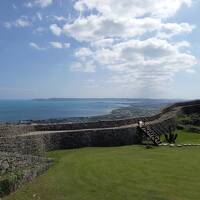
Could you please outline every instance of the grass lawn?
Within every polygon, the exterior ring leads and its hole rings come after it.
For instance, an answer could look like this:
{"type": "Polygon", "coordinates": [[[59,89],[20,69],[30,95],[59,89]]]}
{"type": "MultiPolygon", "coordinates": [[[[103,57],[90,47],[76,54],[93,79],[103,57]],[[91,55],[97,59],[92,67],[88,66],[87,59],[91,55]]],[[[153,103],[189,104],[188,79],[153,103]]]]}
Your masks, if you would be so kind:
{"type": "MultiPolygon", "coordinates": [[[[5,200],[94,200],[187,200],[200,200],[200,178],[199,174],[200,170],[200,147],[181,147],[177,148],[163,147],[156,147],[152,149],[145,149],[144,146],[126,146],[124,147],[102,148],[88,148],[50,152],[49,156],[56,159],[54,166],[48,172],[22,187],[21,189],[5,198],[5,200]]],[[[179,142],[192,142],[198,140],[200,144],[200,135],[179,131],[179,142]]]]}
{"type": "MultiPolygon", "coordinates": [[[[178,135],[176,142],[178,144],[190,143],[195,144],[200,144],[200,135],[199,133],[189,132],[185,130],[177,130],[176,132],[178,135]]],[[[165,138],[163,135],[161,138],[161,142],[162,140],[164,143],[165,138]]]]}
{"type": "Polygon", "coordinates": [[[183,130],[179,130],[175,132],[178,133],[177,143],[187,143],[198,144],[196,143],[200,144],[200,134],[196,133],[192,133],[191,131],[191,133],[187,131],[183,130]]]}

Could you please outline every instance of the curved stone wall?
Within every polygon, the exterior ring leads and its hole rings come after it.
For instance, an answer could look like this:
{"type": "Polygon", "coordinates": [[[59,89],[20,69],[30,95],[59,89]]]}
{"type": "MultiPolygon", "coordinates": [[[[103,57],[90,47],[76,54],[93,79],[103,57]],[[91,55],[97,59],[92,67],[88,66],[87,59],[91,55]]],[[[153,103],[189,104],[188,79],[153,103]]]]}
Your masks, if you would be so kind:
{"type": "Polygon", "coordinates": [[[118,120],[108,121],[102,121],[83,123],[73,123],[47,124],[39,124],[32,126],[32,129],[36,131],[52,131],[69,130],[74,130],[87,129],[106,128],[114,127],[118,127],[135,124],[138,123],[139,120],[146,121],[146,122],[153,121],[160,118],[163,114],[164,113],[159,113],[159,114],[149,117],[131,118],[118,120]]]}
{"type": "Polygon", "coordinates": [[[111,121],[104,121],[85,123],[61,124],[40,124],[23,126],[19,125],[17,127],[17,134],[20,140],[36,141],[39,137],[47,150],[51,150],[71,148],[75,148],[91,146],[119,146],[124,145],[137,144],[140,139],[138,135],[136,129],[138,120],[145,120],[151,124],[159,134],[163,134],[168,131],[170,125],[174,130],[176,126],[176,114],[180,112],[184,109],[190,110],[191,109],[193,110],[200,105],[200,101],[194,101],[190,102],[183,102],[175,104],[164,109],[158,114],[151,117],[145,118],[136,118],[119,120],[111,121]],[[22,131],[20,135],[20,127],[22,131]],[[41,131],[39,132],[34,132],[35,131],[41,131]],[[32,132],[30,135],[29,132],[32,132]]]}
{"type": "Polygon", "coordinates": [[[45,171],[50,167],[52,163],[52,159],[46,159],[42,157],[35,156],[29,155],[24,155],[13,153],[4,152],[0,152],[0,199],[6,195],[7,195],[14,191],[20,187],[26,182],[30,181],[35,177],[41,174],[45,171]]]}
{"type": "Polygon", "coordinates": [[[178,103],[166,108],[160,113],[154,116],[146,118],[136,118],[112,121],[103,121],[88,123],[62,124],[48,124],[26,125],[0,125],[0,175],[5,175],[7,172],[12,171],[20,170],[22,174],[15,179],[9,179],[5,178],[0,180],[0,197],[6,195],[20,187],[23,183],[44,172],[51,164],[51,160],[45,159],[38,156],[46,150],[46,151],[75,148],[88,147],[105,147],[137,144],[141,141],[141,137],[137,132],[137,123],[139,119],[150,123],[152,128],[160,135],[169,131],[169,127],[174,130],[176,129],[176,117],[177,113],[182,112],[190,114],[196,112],[200,113],[200,101],[194,101],[192,102],[185,102],[178,103]]]}
{"type": "Polygon", "coordinates": [[[32,126],[32,130],[33,129],[36,131],[50,131],[69,130],[89,129],[100,128],[104,128],[117,127],[129,125],[137,123],[140,120],[148,122],[156,120],[167,114],[169,115],[167,117],[169,118],[174,116],[174,112],[176,113],[177,110],[182,108],[183,107],[191,106],[195,107],[199,105],[200,105],[200,100],[195,100],[197,101],[192,101],[176,103],[163,109],[161,112],[156,115],[150,117],[132,118],[118,120],[106,121],[102,121],[83,123],[67,123],[61,124],[63,123],[49,124],[39,124],[32,126]]]}
{"type": "Polygon", "coordinates": [[[163,109],[159,114],[149,117],[143,118],[145,117],[137,118],[133,118],[117,120],[109,121],[101,121],[85,123],[67,123],[45,124],[25,125],[0,125],[0,137],[10,135],[18,135],[23,134],[28,132],[39,131],[49,131],[70,130],[87,129],[100,128],[118,127],[122,126],[134,124],[138,122],[138,120],[154,121],[155,120],[160,118],[164,115],[168,114],[175,115],[171,112],[175,111],[180,108],[184,109],[186,106],[193,106],[189,108],[188,109],[192,110],[192,107],[196,110],[196,106],[200,105],[200,100],[195,101],[182,102],[174,104],[163,109]]]}
{"type": "MultiPolygon", "coordinates": [[[[35,140],[39,137],[42,138],[44,146],[47,151],[76,148],[87,147],[104,147],[119,146],[136,144],[140,144],[140,136],[137,132],[137,125],[130,127],[124,127],[120,128],[120,127],[100,129],[86,129],[74,131],[51,132],[28,135],[24,135],[21,137],[29,138],[29,140],[35,140]]],[[[152,123],[152,127],[156,130],[158,134],[163,134],[169,131],[169,126],[174,130],[176,127],[176,123],[174,118],[170,118],[163,121],[159,121],[152,123]]]]}
{"type": "Polygon", "coordinates": [[[182,112],[185,114],[189,114],[196,113],[200,114],[200,104],[198,105],[194,105],[196,106],[192,105],[188,106],[182,108],[182,112]]]}
{"type": "Polygon", "coordinates": [[[31,125],[15,125],[7,124],[7,125],[5,124],[1,124],[0,127],[0,137],[6,137],[16,135],[18,135],[32,131],[35,131],[35,127],[31,125]]]}

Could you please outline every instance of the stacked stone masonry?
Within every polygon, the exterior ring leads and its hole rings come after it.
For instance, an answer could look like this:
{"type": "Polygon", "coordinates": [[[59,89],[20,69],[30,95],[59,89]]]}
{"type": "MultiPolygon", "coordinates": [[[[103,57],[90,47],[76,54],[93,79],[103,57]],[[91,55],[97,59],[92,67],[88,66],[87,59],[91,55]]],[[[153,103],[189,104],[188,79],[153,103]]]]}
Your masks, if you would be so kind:
{"type": "Polygon", "coordinates": [[[45,151],[85,147],[118,146],[136,144],[140,143],[140,138],[137,133],[137,124],[139,120],[144,120],[156,130],[159,135],[163,134],[169,131],[169,127],[176,129],[176,114],[183,112],[190,113],[200,109],[200,101],[194,101],[192,102],[186,102],[178,103],[166,108],[160,113],[154,116],[146,118],[135,118],[111,121],[102,121],[86,123],[48,124],[17,125],[0,125],[0,197],[10,193],[19,187],[25,182],[40,174],[49,168],[51,161],[43,157],[45,151]],[[13,176],[16,178],[8,179],[3,178],[6,173],[18,172],[22,172],[17,176],[13,176]]]}

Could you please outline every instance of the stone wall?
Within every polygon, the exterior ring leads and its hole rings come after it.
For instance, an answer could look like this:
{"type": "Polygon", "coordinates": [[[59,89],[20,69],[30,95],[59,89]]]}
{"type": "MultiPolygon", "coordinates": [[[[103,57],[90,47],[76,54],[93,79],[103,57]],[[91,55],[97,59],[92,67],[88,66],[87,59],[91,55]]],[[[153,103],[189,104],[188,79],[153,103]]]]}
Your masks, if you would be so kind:
{"type": "Polygon", "coordinates": [[[37,131],[49,131],[70,130],[87,129],[100,128],[119,127],[121,126],[130,125],[138,122],[138,120],[152,121],[158,119],[164,115],[168,113],[170,113],[178,108],[191,106],[191,108],[193,107],[196,111],[196,107],[200,104],[200,100],[199,100],[194,101],[182,102],[174,104],[163,109],[159,114],[149,117],[134,118],[117,120],[106,121],[102,121],[83,123],[68,123],[42,124],[22,125],[0,125],[0,137],[3,136],[14,135],[18,135],[30,132],[37,131]]]}
{"type": "Polygon", "coordinates": [[[35,177],[41,174],[45,171],[51,166],[52,162],[52,160],[44,157],[36,156],[29,154],[24,155],[18,152],[4,152],[0,151],[0,198],[4,196],[9,194],[17,189],[17,188],[21,187],[23,183],[30,181],[35,177]]]}
{"type": "Polygon", "coordinates": [[[41,137],[40,136],[33,138],[24,137],[16,136],[10,136],[8,137],[0,137],[0,152],[5,152],[16,153],[26,155],[30,155],[43,156],[45,152],[43,141],[41,137]]]}
{"type": "Polygon", "coordinates": [[[148,121],[152,121],[157,119],[162,116],[162,113],[157,114],[159,115],[155,115],[150,117],[132,118],[118,120],[108,121],[102,121],[83,123],[63,123],[53,124],[38,124],[33,126],[32,129],[34,129],[36,131],[54,131],[67,130],[71,130],[88,129],[107,128],[113,127],[117,127],[129,125],[137,123],[140,120],[144,121],[144,120],[148,122],[148,121]]]}
{"type": "Polygon", "coordinates": [[[0,137],[6,137],[16,135],[18,135],[32,131],[36,130],[35,129],[34,126],[30,125],[19,125],[5,124],[1,124],[0,127],[0,137]]]}
{"type": "MultiPolygon", "coordinates": [[[[29,129],[23,126],[23,135],[18,134],[18,136],[14,139],[20,144],[24,144],[20,146],[21,153],[25,153],[24,150],[32,153],[33,154],[38,153],[37,149],[45,149],[46,151],[62,149],[78,148],[82,147],[103,146],[119,146],[124,145],[137,144],[140,142],[140,138],[137,133],[137,129],[135,124],[137,124],[138,120],[144,120],[148,122],[152,123],[152,126],[158,134],[163,134],[169,131],[169,126],[175,129],[176,125],[175,118],[177,112],[176,107],[172,106],[170,109],[166,108],[160,113],[154,116],[146,118],[136,118],[119,120],[111,121],[104,121],[85,123],[61,124],[44,124],[30,125],[29,129]],[[28,135],[24,134],[27,130],[36,131],[42,131],[38,134],[28,135]],[[52,131],[49,133],[41,132],[43,131],[52,131]],[[57,132],[61,130],[63,132],[57,132]]],[[[12,147],[12,145],[4,145],[7,146],[12,147]]],[[[20,126],[18,126],[18,130],[20,130],[20,126]]],[[[0,148],[4,146],[0,144],[0,148]]]]}
{"type": "Polygon", "coordinates": [[[40,156],[44,156],[44,149],[43,140],[39,137],[33,139],[31,138],[24,138],[19,136],[22,134],[33,130],[32,127],[8,125],[3,125],[5,126],[1,126],[0,143],[0,198],[14,191],[18,188],[24,183],[31,180],[38,175],[39,175],[49,168],[50,164],[51,164],[50,160],[40,156]]]}
{"type": "Polygon", "coordinates": [[[153,129],[160,135],[168,132],[170,126],[174,131],[176,127],[176,114],[179,112],[194,112],[200,109],[200,101],[196,101],[194,102],[178,103],[166,108],[160,113],[154,116],[146,118],[136,118],[111,121],[103,121],[87,123],[61,124],[47,124],[25,125],[0,125],[0,197],[10,193],[20,187],[24,182],[29,181],[34,177],[45,171],[50,165],[51,161],[41,157],[45,151],[86,147],[101,147],[118,146],[136,144],[140,143],[140,137],[137,132],[137,124],[138,120],[142,120],[150,123],[153,129]],[[53,131],[51,132],[42,132],[34,134],[34,131],[53,131]],[[33,134],[28,134],[29,132],[33,132],[33,134]],[[61,130],[63,132],[57,132],[61,130]],[[8,177],[7,174],[11,174],[8,177]]]}
{"type": "Polygon", "coordinates": [[[190,106],[187,106],[182,108],[182,112],[185,114],[191,114],[196,113],[200,114],[200,104],[198,105],[192,106],[194,105],[190,106]]]}
{"type": "Polygon", "coordinates": [[[20,187],[26,182],[30,181],[35,177],[41,174],[45,171],[51,166],[52,162],[52,160],[41,157],[28,155],[24,155],[13,153],[0,152],[0,198],[11,193],[20,187]]]}
{"type": "MultiPolygon", "coordinates": [[[[25,135],[21,137],[29,138],[29,140],[35,140],[39,136],[42,138],[45,149],[47,151],[63,149],[79,148],[84,147],[102,147],[119,146],[136,144],[140,144],[140,135],[138,135],[136,126],[129,127],[119,128],[121,127],[102,129],[98,129],[82,130],[72,131],[54,132],[37,135],[25,135]]],[[[170,118],[162,121],[158,121],[152,124],[152,128],[156,130],[158,134],[163,134],[169,131],[169,126],[175,131],[176,125],[175,118],[170,118]]]]}
{"type": "Polygon", "coordinates": [[[83,123],[58,123],[42,124],[22,125],[0,125],[0,137],[12,135],[19,135],[30,132],[37,131],[50,131],[69,130],[87,129],[102,128],[117,127],[134,124],[138,122],[138,120],[152,121],[157,119],[161,117],[163,114],[162,112],[158,114],[150,117],[132,118],[117,120],[102,121],[83,123]]]}
{"type": "Polygon", "coordinates": [[[102,121],[86,123],[48,124],[22,125],[18,125],[16,126],[12,125],[0,126],[0,136],[8,132],[11,137],[8,141],[5,141],[4,137],[1,138],[0,143],[0,150],[3,151],[14,152],[18,152],[24,154],[36,154],[44,149],[49,150],[69,148],[75,148],[87,146],[113,146],[133,144],[137,144],[139,139],[136,131],[136,127],[131,125],[136,123],[140,120],[144,120],[148,122],[154,122],[155,129],[159,134],[166,133],[171,125],[174,127],[176,113],[181,109],[188,107],[193,106],[193,109],[200,104],[200,101],[194,101],[192,102],[183,102],[175,104],[166,108],[160,113],[151,117],[143,118],[135,118],[118,120],[110,121],[102,121]],[[35,131],[55,131],[54,133],[31,135],[24,136],[26,133],[35,131]],[[55,132],[61,130],[66,132],[55,132]],[[129,125],[131,127],[122,127],[129,125]]]}
{"type": "Polygon", "coordinates": [[[40,164],[46,163],[47,159],[43,157],[28,155],[24,155],[16,153],[0,152],[0,175],[3,176],[4,174],[16,171],[23,169],[32,167],[38,165],[42,165],[40,164]]]}
{"type": "Polygon", "coordinates": [[[178,107],[181,107],[182,110],[184,107],[190,107],[190,106],[194,107],[198,107],[200,104],[200,100],[195,100],[193,101],[180,102],[170,105],[172,106],[169,106],[163,109],[161,113],[164,113],[169,112],[174,109],[178,107]]]}

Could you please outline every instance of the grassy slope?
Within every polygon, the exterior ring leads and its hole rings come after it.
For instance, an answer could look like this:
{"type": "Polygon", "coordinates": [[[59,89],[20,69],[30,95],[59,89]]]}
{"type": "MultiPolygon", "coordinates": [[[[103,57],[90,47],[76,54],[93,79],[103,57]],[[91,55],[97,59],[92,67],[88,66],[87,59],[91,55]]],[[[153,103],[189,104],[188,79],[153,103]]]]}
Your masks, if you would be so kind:
{"type": "MultiPolygon", "coordinates": [[[[200,195],[200,180],[199,176],[200,166],[200,147],[183,147],[179,148],[161,147],[150,149],[146,149],[141,146],[126,146],[128,147],[102,148],[89,148],[51,152],[49,155],[57,160],[54,166],[45,174],[35,179],[30,183],[22,187],[20,190],[6,198],[6,200],[34,200],[38,199],[43,200],[135,200],[192,200],[199,199],[200,195]]],[[[193,136],[183,132],[179,137],[180,142],[191,142],[196,139],[200,141],[200,135],[194,134],[193,136]]]]}
{"type": "MultiPolygon", "coordinates": [[[[187,130],[177,130],[176,132],[178,135],[176,142],[178,144],[182,144],[186,143],[186,144],[190,143],[195,144],[200,144],[200,134],[186,131],[187,130]]],[[[161,141],[164,141],[165,139],[165,138],[163,135],[161,138],[161,141]]]]}
{"type": "Polygon", "coordinates": [[[192,133],[183,130],[179,130],[175,132],[179,133],[178,134],[177,143],[187,143],[198,144],[196,143],[200,144],[200,134],[194,133],[190,132],[192,133]]]}

